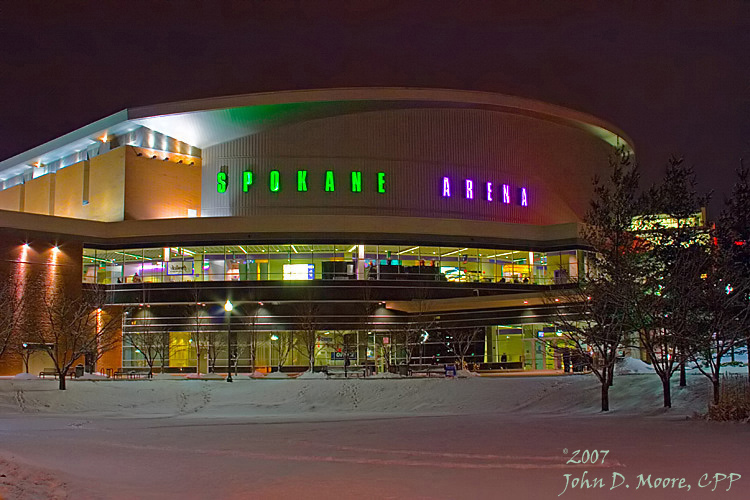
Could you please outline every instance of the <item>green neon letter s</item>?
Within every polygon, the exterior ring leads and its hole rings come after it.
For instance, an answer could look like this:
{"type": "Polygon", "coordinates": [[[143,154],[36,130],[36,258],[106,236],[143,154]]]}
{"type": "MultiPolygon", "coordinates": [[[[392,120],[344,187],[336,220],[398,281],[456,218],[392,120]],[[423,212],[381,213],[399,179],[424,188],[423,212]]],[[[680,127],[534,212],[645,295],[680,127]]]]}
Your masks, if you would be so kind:
{"type": "Polygon", "coordinates": [[[217,175],[217,191],[218,193],[222,193],[226,192],[227,186],[227,174],[224,172],[219,172],[217,175]]]}

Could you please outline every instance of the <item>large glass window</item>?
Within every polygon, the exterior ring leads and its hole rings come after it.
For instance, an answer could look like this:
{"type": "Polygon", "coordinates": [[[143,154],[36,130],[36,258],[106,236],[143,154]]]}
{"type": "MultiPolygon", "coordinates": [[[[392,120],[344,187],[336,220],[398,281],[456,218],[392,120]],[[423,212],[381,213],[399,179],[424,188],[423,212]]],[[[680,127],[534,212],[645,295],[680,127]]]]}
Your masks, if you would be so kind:
{"type": "Polygon", "coordinates": [[[584,252],[577,250],[546,252],[453,246],[392,245],[346,243],[326,244],[239,244],[181,247],[158,247],[105,250],[84,248],[82,281],[89,283],[122,284],[145,282],[228,281],[373,280],[401,280],[538,285],[563,284],[576,280],[585,270],[584,252]]]}

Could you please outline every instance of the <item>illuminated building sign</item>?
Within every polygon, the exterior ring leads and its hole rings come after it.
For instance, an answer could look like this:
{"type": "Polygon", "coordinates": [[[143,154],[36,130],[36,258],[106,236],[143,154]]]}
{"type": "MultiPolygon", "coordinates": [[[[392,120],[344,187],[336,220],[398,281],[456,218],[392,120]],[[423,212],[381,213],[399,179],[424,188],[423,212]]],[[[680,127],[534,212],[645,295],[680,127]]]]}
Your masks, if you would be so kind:
{"type": "MultiPolygon", "coordinates": [[[[387,190],[386,173],[364,174],[360,171],[351,171],[346,174],[332,170],[327,170],[321,174],[312,175],[306,170],[296,170],[296,176],[273,169],[262,177],[251,170],[244,170],[238,178],[233,178],[225,171],[217,172],[216,187],[218,194],[226,193],[230,186],[236,183],[245,193],[259,189],[267,190],[272,193],[278,193],[285,190],[295,192],[320,191],[330,193],[345,191],[359,194],[365,190],[385,194],[387,190]]],[[[474,180],[466,178],[454,183],[450,177],[444,176],[440,184],[442,198],[450,198],[456,196],[469,200],[480,200],[492,203],[513,204],[523,207],[529,207],[529,195],[526,187],[512,187],[508,184],[474,180]]]]}
{"type": "MultiPolygon", "coordinates": [[[[354,193],[363,192],[363,186],[382,194],[386,193],[386,174],[382,172],[377,172],[374,178],[368,179],[364,177],[361,171],[351,171],[349,176],[339,178],[333,170],[327,170],[321,178],[315,179],[308,175],[308,170],[297,170],[296,175],[296,192],[307,192],[309,187],[314,189],[317,187],[326,192],[335,192],[337,187],[341,190],[348,190],[354,193]]],[[[279,192],[283,190],[287,181],[278,170],[273,170],[268,173],[267,180],[267,187],[270,192],[279,192]]],[[[242,192],[249,192],[257,184],[254,172],[250,170],[245,170],[237,181],[242,187],[242,192]]],[[[227,172],[222,171],[217,173],[217,193],[225,193],[234,180],[230,178],[227,172]]],[[[290,180],[289,184],[293,185],[294,181],[290,180]]],[[[258,181],[265,183],[265,179],[258,181]]]]}
{"type": "MultiPolygon", "coordinates": [[[[484,201],[491,202],[495,200],[493,194],[496,190],[502,193],[502,197],[498,200],[505,204],[512,204],[511,190],[511,186],[507,184],[495,184],[485,181],[481,195],[484,201]]],[[[461,192],[460,195],[467,200],[471,200],[480,195],[476,192],[482,188],[481,182],[478,187],[472,179],[464,179],[463,182],[458,184],[458,188],[461,192]]],[[[529,203],[528,191],[526,187],[520,187],[516,189],[515,204],[520,206],[527,207],[529,203]]],[[[449,198],[453,196],[453,185],[450,177],[443,177],[441,185],[442,187],[442,197],[449,198]]]]}

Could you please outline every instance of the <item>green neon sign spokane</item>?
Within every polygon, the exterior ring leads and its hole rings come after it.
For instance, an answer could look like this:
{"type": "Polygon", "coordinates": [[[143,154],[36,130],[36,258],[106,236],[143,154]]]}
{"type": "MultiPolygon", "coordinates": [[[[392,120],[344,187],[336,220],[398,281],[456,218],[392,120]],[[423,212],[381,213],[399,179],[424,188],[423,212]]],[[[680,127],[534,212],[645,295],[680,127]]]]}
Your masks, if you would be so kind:
{"type": "MultiPolygon", "coordinates": [[[[361,171],[350,171],[350,187],[352,193],[362,193],[364,187],[376,188],[376,192],[382,194],[386,193],[386,172],[376,172],[373,184],[369,183],[361,171]]],[[[247,193],[258,188],[256,182],[256,174],[251,170],[243,170],[237,180],[238,186],[241,186],[242,192],[247,193]]],[[[281,191],[282,181],[282,173],[278,170],[271,170],[268,175],[268,188],[270,192],[276,193],[281,191]]],[[[216,183],[217,193],[226,193],[229,187],[234,181],[230,179],[230,175],[226,171],[217,172],[216,183]]],[[[324,192],[335,192],[336,184],[335,171],[327,170],[324,174],[323,181],[320,187],[324,192]]],[[[308,170],[296,170],[297,192],[308,192],[308,170]]]]}

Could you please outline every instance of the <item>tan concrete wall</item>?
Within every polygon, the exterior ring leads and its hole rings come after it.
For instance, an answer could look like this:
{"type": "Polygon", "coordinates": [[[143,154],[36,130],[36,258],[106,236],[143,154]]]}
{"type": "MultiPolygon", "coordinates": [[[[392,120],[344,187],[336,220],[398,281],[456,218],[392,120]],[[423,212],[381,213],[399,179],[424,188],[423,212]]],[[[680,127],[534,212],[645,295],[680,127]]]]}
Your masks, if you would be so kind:
{"type": "Polygon", "coordinates": [[[189,165],[187,156],[182,164],[174,161],[177,155],[171,155],[170,160],[153,159],[145,155],[137,156],[137,150],[126,147],[125,197],[125,220],[134,220],[174,218],[186,218],[188,209],[194,209],[200,217],[201,197],[201,159],[190,158],[194,165],[189,165]]]}
{"type": "Polygon", "coordinates": [[[33,213],[47,215],[54,215],[50,213],[50,190],[54,183],[53,179],[56,174],[47,174],[31,180],[25,183],[25,189],[24,212],[29,213],[33,213]]]}
{"type": "Polygon", "coordinates": [[[90,160],[90,172],[89,205],[82,207],[83,218],[91,220],[110,222],[124,220],[125,167],[125,156],[126,146],[96,157],[90,160]]]}
{"type": "Polygon", "coordinates": [[[20,210],[24,187],[23,185],[18,185],[0,192],[0,209],[18,211],[20,210]]]}
{"type": "Polygon", "coordinates": [[[125,148],[119,148],[87,161],[80,162],[61,169],[56,173],[55,198],[55,215],[59,216],[109,222],[123,220],[125,148]],[[87,164],[89,168],[89,183],[88,204],[83,205],[84,183],[84,177],[87,164]]]}
{"type": "Polygon", "coordinates": [[[83,174],[85,165],[89,162],[84,161],[69,166],[56,172],[55,201],[55,211],[54,215],[65,217],[86,218],[85,209],[86,207],[82,205],[83,189],[83,174]]]}

